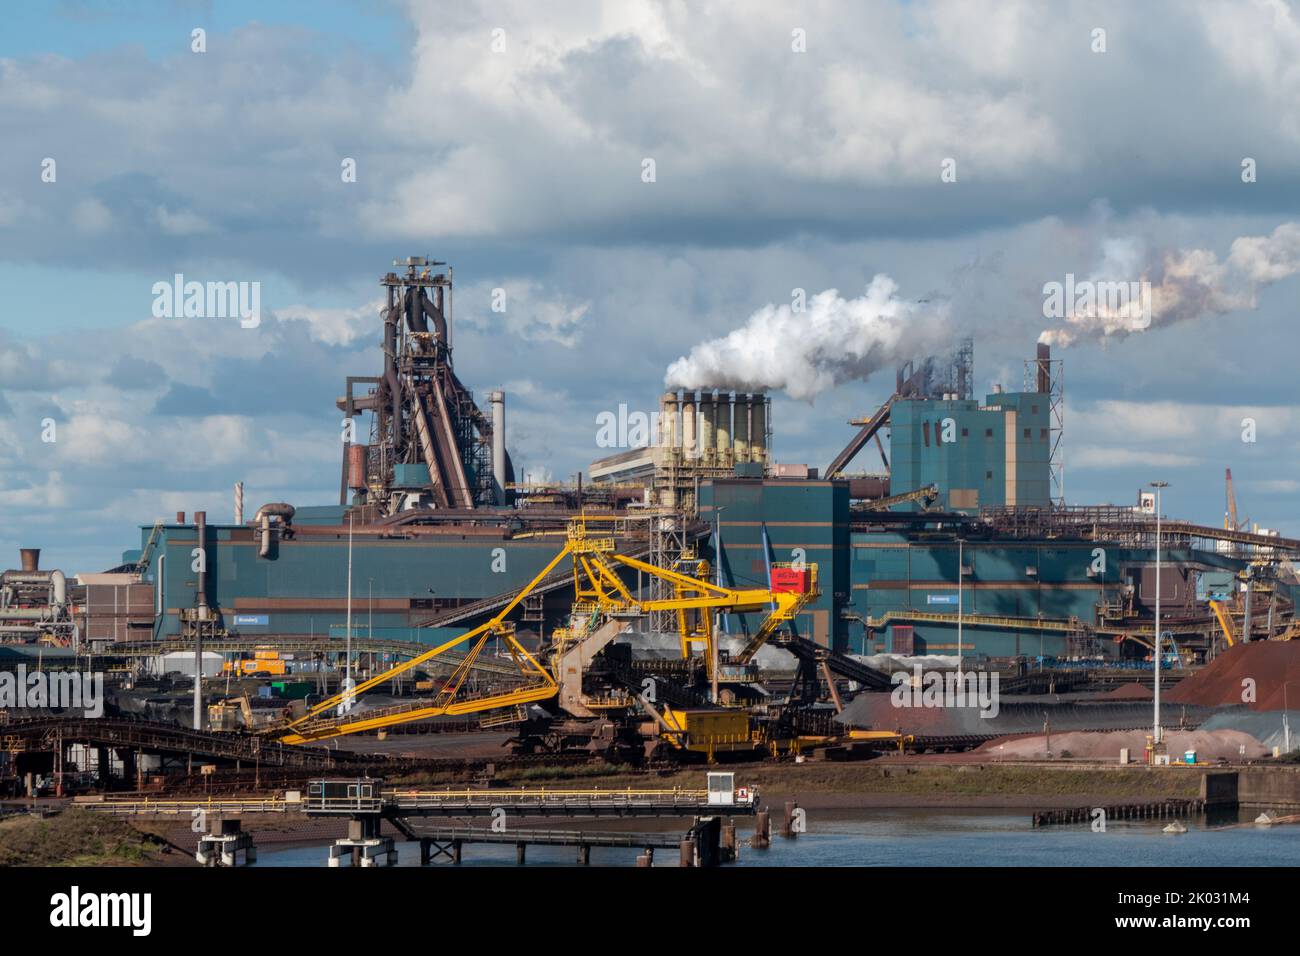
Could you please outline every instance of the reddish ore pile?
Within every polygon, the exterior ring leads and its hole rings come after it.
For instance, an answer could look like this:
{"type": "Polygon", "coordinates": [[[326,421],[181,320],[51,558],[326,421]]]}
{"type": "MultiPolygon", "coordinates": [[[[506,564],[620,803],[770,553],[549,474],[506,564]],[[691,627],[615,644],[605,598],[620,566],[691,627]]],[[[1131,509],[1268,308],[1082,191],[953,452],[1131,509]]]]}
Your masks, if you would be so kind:
{"type": "Polygon", "coordinates": [[[1181,681],[1163,697],[1171,703],[1212,706],[1245,705],[1254,710],[1277,711],[1284,709],[1284,702],[1293,709],[1300,708],[1300,682],[1284,690],[1285,684],[1300,681],[1300,642],[1280,641],[1259,641],[1233,646],[1200,671],[1181,681]]]}

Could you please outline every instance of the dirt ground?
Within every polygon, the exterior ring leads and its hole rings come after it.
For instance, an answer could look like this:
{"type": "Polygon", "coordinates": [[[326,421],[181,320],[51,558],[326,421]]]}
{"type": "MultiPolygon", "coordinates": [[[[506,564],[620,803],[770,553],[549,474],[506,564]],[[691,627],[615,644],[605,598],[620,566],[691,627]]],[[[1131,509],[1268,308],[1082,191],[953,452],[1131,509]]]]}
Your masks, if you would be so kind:
{"type": "Polygon", "coordinates": [[[0,822],[0,867],[17,866],[138,866],[183,865],[194,860],[165,843],[119,819],[72,808],[47,818],[31,815],[17,816],[0,822]]]}
{"type": "MultiPolygon", "coordinates": [[[[764,801],[775,806],[794,799],[804,807],[855,808],[951,807],[1048,809],[1100,802],[1136,802],[1175,797],[1195,797],[1199,792],[1201,772],[1193,768],[1091,767],[1038,765],[1018,766],[971,760],[955,763],[924,758],[903,758],[854,763],[810,762],[799,764],[749,764],[712,768],[734,772],[737,786],[757,786],[764,801]]],[[[580,777],[554,776],[544,784],[558,788],[632,787],[637,788],[703,788],[709,768],[699,767],[652,775],[584,772],[580,777]]],[[[537,785],[524,780],[513,785],[537,785]]]]}

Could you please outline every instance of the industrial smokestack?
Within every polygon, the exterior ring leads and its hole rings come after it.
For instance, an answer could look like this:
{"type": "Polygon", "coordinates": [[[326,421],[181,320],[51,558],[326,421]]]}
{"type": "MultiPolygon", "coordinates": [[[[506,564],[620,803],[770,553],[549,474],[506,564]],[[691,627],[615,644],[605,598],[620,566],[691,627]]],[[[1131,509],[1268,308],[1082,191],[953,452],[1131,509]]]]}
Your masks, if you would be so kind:
{"type": "MultiPolygon", "coordinates": [[[[209,616],[206,593],[207,576],[206,571],[207,556],[206,551],[206,514],[202,511],[196,511],[194,515],[195,519],[197,546],[200,550],[199,560],[198,583],[196,593],[199,622],[207,621],[209,616]]],[[[193,728],[200,732],[203,728],[202,669],[202,624],[197,622],[194,631],[195,642],[194,653],[193,728]]]]}
{"type": "Polygon", "coordinates": [[[719,390],[715,410],[716,427],[715,431],[719,465],[725,465],[731,449],[732,422],[732,397],[730,392],[726,390],[719,390]]]}
{"type": "Polygon", "coordinates": [[[1039,342],[1037,346],[1037,379],[1036,388],[1039,393],[1051,393],[1050,356],[1050,344],[1039,342]]]}
{"type": "Polygon", "coordinates": [[[752,399],[750,393],[737,393],[735,398],[734,411],[734,423],[733,427],[734,439],[733,445],[736,463],[742,463],[750,461],[750,407],[752,399]]]}
{"type": "Polygon", "coordinates": [[[194,514],[196,530],[197,547],[201,550],[200,556],[196,594],[196,603],[200,610],[200,619],[207,619],[206,610],[208,606],[206,593],[207,581],[206,566],[207,562],[206,545],[206,512],[197,510],[194,514]]]}
{"type": "Polygon", "coordinates": [[[712,391],[708,390],[701,393],[699,405],[700,415],[700,430],[698,440],[701,458],[710,456],[714,448],[715,438],[715,401],[712,391]]]}
{"type": "Polygon", "coordinates": [[[687,390],[683,395],[681,410],[682,414],[682,447],[686,457],[693,457],[695,453],[697,436],[696,397],[695,392],[687,390]]]}
{"type": "Polygon", "coordinates": [[[500,390],[490,391],[489,396],[492,426],[492,464],[497,503],[504,506],[507,500],[505,490],[506,478],[505,455],[505,392],[500,390]]]}
{"type": "Polygon", "coordinates": [[[766,459],[767,397],[764,393],[757,393],[753,396],[752,405],[751,452],[752,461],[758,463],[765,463],[766,459]]]}
{"type": "Polygon", "coordinates": [[[40,549],[24,548],[20,550],[20,560],[21,570],[25,572],[34,572],[39,570],[39,563],[40,549]]]}
{"type": "Polygon", "coordinates": [[[241,526],[244,522],[244,485],[241,480],[234,485],[234,523],[241,526]]]}
{"type": "Polygon", "coordinates": [[[659,429],[658,444],[663,448],[670,449],[677,448],[677,405],[678,401],[677,392],[665,392],[661,399],[661,411],[659,429]]]}

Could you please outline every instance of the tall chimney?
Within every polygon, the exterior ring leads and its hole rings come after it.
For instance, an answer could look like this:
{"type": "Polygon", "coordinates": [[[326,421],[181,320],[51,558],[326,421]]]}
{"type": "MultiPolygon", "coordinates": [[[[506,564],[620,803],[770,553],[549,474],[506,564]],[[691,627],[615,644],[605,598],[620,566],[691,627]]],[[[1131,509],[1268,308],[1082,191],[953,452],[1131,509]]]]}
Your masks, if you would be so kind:
{"type": "Polygon", "coordinates": [[[234,523],[241,526],[244,522],[244,483],[241,481],[234,484],[234,523]]]}
{"type": "Polygon", "coordinates": [[[684,392],[681,406],[682,422],[682,446],[685,457],[690,458],[694,456],[696,447],[697,435],[696,393],[688,390],[684,392]]]}
{"type": "Polygon", "coordinates": [[[491,408],[491,415],[493,439],[492,444],[492,467],[498,505],[505,505],[507,500],[505,490],[506,480],[505,455],[505,393],[501,390],[493,390],[488,395],[491,408]]]}
{"type": "Polygon", "coordinates": [[[735,460],[738,464],[750,461],[750,431],[749,416],[751,401],[751,394],[738,392],[735,397],[734,412],[734,424],[733,428],[735,460]]]}
{"type": "Polygon", "coordinates": [[[751,452],[752,460],[757,463],[765,463],[767,458],[766,447],[766,441],[768,398],[765,393],[754,393],[752,405],[751,452]]]}
{"type": "Polygon", "coordinates": [[[676,391],[664,393],[661,399],[661,412],[659,430],[659,445],[664,449],[668,450],[666,457],[671,457],[671,450],[677,447],[677,407],[678,399],[676,391]]]}
{"type": "Polygon", "coordinates": [[[196,594],[196,604],[201,610],[200,618],[206,619],[207,597],[207,574],[206,569],[208,557],[206,551],[206,512],[197,510],[194,514],[196,530],[197,547],[201,550],[201,559],[199,567],[196,594]]]}
{"type": "Polygon", "coordinates": [[[20,550],[20,556],[21,570],[25,572],[34,572],[39,570],[39,563],[40,549],[24,548],[20,550]]]}
{"type": "MultiPolygon", "coordinates": [[[[196,529],[197,548],[201,549],[196,594],[199,622],[206,621],[209,616],[206,593],[207,578],[206,569],[207,564],[206,541],[206,513],[197,510],[194,514],[196,529]]],[[[193,708],[193,728],[197,731],[203,730],[202,667],[202,624],[198,623],[195,628],[193,708]]]]}
{"type": "Polygon", "coordinates": [[[1040,342],[1037,346],[1037,391],[1041,393],[1051,393],[1050,353],[1050,345],[1040,342]]]}
{"type": "Polygon", "coordinates": [[[715,430],[718,464],[725,467],[731,448],[731,430],[732,400],[730,391],[720,389],[715,406],[716,425],[715,430]]]}
{"type": "Polygon", "coordinates": [[[701,393],[699,404],[700,418],[700,430],[698,436],[700,455],[702,459],[712,458],[715,440],[715,402],[712,390],[706,390],[701,393]]]}

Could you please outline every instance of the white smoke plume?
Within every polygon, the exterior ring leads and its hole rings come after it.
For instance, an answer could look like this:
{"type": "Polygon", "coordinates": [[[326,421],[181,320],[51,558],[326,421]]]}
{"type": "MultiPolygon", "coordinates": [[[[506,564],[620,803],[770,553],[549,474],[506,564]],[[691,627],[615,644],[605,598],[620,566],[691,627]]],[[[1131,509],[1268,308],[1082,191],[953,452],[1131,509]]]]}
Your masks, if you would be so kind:
{"type": "Polygon", "coordinates": [[[903,300],[897,297],[898,286],[889,276],[875,275],[863,296],[845,300],[836,289],[825,290],[808,300],[805,311],[795,311],[791,305],[768,305],[752,314],[744,325],[719,338],[699,344],[669,366],[664,380],[667,388],[724,388],[750,391],[783,389],[792,399],[810,400],[823,391],[845,381],[865,379],[875,371],[901,363],[919,353],[924,354],[945,331],[949,312],[947,303],[926,304],[903,300]]]}
{"type": "MultiPolygon", "coordinates": [[[[1151,262],[1138,239],[1109,240],[1102,246],[1103,262],[1089,278],[1090,283],[1124,284],[1138,282],[1149,284],[1149,328],[1165,326],[1207,315],[1218,315],[1257,307],[1259,293],[1270,284],[1300,272],[1300,224],[1289,222],[1280,225],[1268,236],[1240,236],[1232,242],[1227,258],[1221,262],[1214,251],[1203,249],[1181,249],[1165,253],[1158,262],[1151,262]]],[[[1067,302],[1063,326],[1042,331],[1039,342],[1066,347],[1080,340],[1101,341],[1124,337],[1147,324],[1136,320],[1136,309],[1115,308],[1099,295],[1092,300],[1067,302]]]]}

